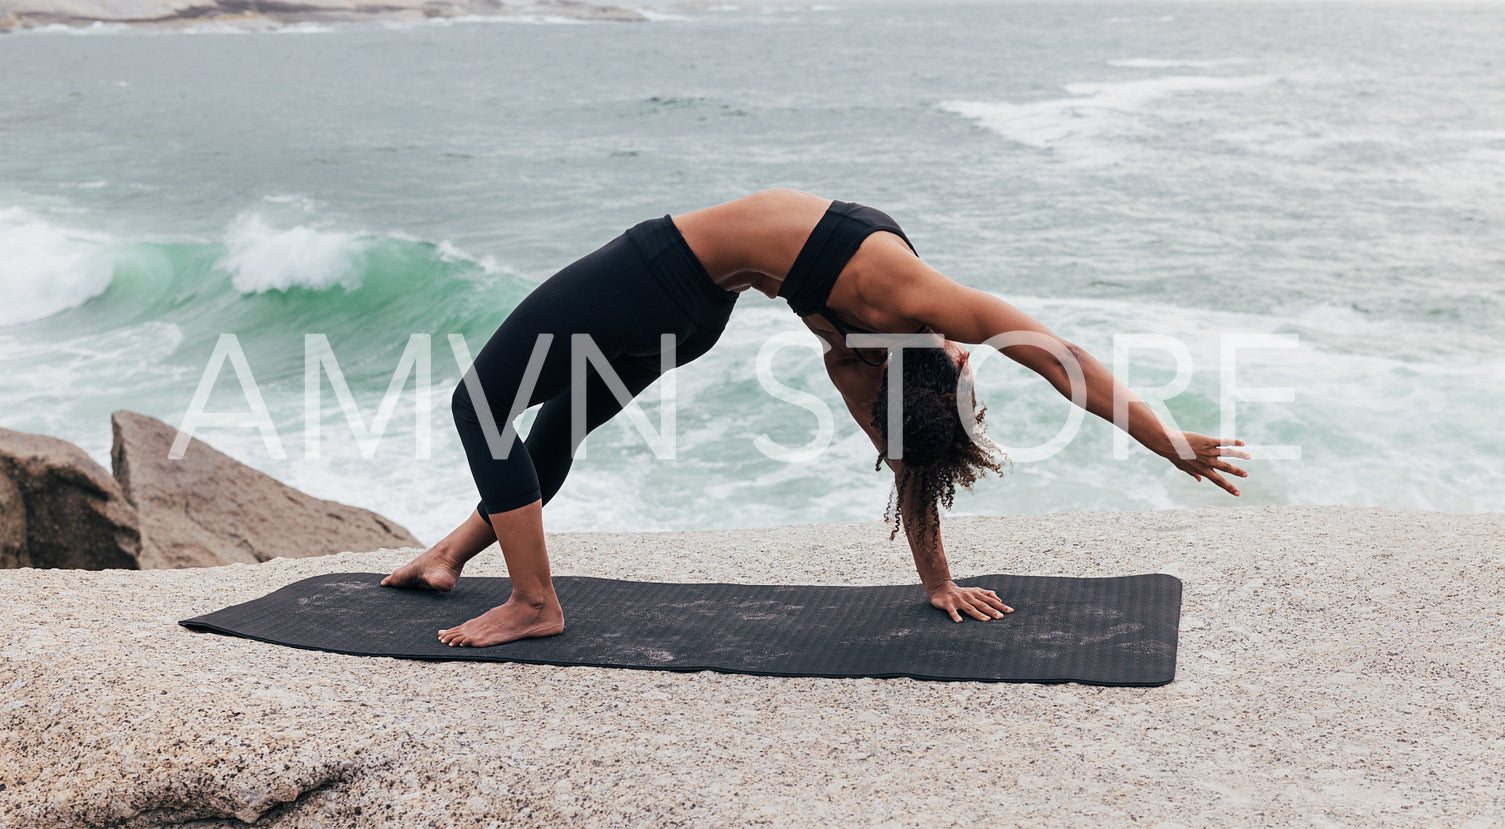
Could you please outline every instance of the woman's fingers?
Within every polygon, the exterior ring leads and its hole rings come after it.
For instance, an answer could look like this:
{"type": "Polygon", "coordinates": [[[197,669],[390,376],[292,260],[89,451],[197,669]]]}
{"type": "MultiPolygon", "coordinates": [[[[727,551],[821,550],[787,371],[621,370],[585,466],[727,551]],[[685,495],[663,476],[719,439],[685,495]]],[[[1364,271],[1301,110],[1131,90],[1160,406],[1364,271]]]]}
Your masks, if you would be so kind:
{"type": "Polygon", "coordinates": [[[1206,477],[1216,485],[1235,496],[1239,496],[1239,491],[1214,470],[1210,469],[1205,473],[1206,477]]]}
{"type": "Polygon", "coordinates": [[[1230,465],[1224,464],[1220,467],[1215,468],[1212,464],[1206,462],[1198,464],[1188,464],[1179,467],[1200,483],[1204,476],[1211,482],[1235,496],[1240,496],[1239,491],[1219,474],[1218,468],[1228,467],[1225,471],[1229,471],[1242,477],[1247,477],[1247,473],[1230,465]]]}
{"type": "Polygon", "coordinates": [[[943,596],[938,596],[932,599],[932,603],[938,608],[943,610],[956,622],[963,622],[963,613],[976,619],[985,621],[1000,618],[1005,614],[1014,612],[1012,608],[1003,603],[993,591],[972,587],[954,588],[943,596]]]}
{"type": "Polygon", "coordinates": [[[1224,461],[1218,460],[1209,464],[1213,469],[1242,477],[1247,477],[1248,473],[1242,469],[1224,461]]]}
{"type": "Polygon", "coordinates": [[[985,610],[985,608],[969,604],[966,607],[969,614],[977,619],[986,621],[992,619],[997,612],[990,609],[985,610]]]}
{"type": "Polygon", "coordinates": [[[1235,458],[1245,460],[1249,460],[1253,458],[1247,451],[1239,449],[1235,449],[1225,446],[1216,447],[1216,457],[1227,458],[1235,458]]]}
{"type": "Polygon", "coordinates": [[[1241,447],[1246,445],[1243,440],[1221,438],[1216,441],[1217,456],[1224,457],[1233,457],[1248,460],[1253,458],[1247,451],[1233,448],[1234,447],[1241,447]]]}
{"type": "Polygon", "coordinates": [[[999,618],[1004,614],[1013,612],[1013,610],[1002,602],[993,591],[986,590],[979,588],[966,588],[965,598],[971,600],[969,607],[975,617],[986,619],[999,618]]]}
{"type": "Polygon", "coordinates": [[[1215,438],[1188,432],[1183,433],[1193,449],[1199,460],[1207,461],[1221,457],[1230,457],[1248,460],[1253,458],[1247,451],[1233,447],[1242,447],[1246,445],[1243,440],[1224,438],[1215,438]]]}
{"type": "Polygon", "coordinates": [[[1235,492],[1217,472],[1222,472],[1240,477],[1248,477],[1248,473],[1223,459],[1226,458],[1249,460],[1253,457],[1246,451],[1235,448],[1246,445],[1242,440],[1223,438],[1214,438],[1188,433],[1189,439],[1194,438],[1196,457],[1184,465],[1176,464],[1199,481],[1204,474],[1219,486],[1231,492],[1235,492]]]}
{"type": "Polygon", "coordinates": [[[1001,613],[1010,613],[1014,610],[1002,602],[994,592],[990,591],[982,591],[982,601],[989,607],[1001,613]]]}

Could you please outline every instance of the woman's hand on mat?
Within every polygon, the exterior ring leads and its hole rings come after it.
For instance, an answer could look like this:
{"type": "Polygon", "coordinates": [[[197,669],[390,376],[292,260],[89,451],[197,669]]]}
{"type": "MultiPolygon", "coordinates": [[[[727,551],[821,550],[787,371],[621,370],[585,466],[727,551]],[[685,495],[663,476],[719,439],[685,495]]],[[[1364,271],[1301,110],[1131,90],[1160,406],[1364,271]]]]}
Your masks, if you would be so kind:
{"type": "Polygon", "coordinates": [[[1013,609],[1004,604],[993,591],[975,587],[959,587],[951,579],[932,589],[927,588],[931,605],[948,613],[954,622],[962,622],[962,612],[980,620],[988,620],[1001,617],[1007,613],[1012,613],[1013,609]]]}
{"type": "Polygon", "coordinates": [[[1179,434],[1193,453],[1194,457],[1183,457],[1175,446],[1160,454],[1174,465],[1200,482],[1204,476],[1214,484],[1235,496],[1241,493],[1219,473],[1247,478],[1248,472],[1221,459],[1230,457],[1248,460],[1252,458],[1248,452],[1235,448],[1246,445],[1240,440],[1215,438],[1191,432],[1183,432],[1179,434]]]}

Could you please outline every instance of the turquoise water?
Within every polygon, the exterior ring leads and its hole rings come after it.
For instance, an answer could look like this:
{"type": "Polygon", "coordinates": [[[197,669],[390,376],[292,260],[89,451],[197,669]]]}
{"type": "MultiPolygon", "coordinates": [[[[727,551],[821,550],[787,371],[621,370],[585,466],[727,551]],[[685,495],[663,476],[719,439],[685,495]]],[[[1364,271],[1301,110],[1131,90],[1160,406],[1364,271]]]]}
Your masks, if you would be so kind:
{"type": "MultiPolygon", "coordinates": [[[[476,21],[312,27],[267,34],[45,31],[0,37],[0,424],[71,439],[108,464],[108,412],[125,407],[181,423],[222,333],[235,334],[287,457],[275,458],[256,428],[204,428],[199,437],[298,488],[387,513],[431,543],[456,524],[477,499],[447,409],[460,370],[448,339],[458,333],[473,354],[531,286],[638,221],[784,185],[878,206],[899,219],[925,259],[957,280],[1001,295],[1112,364],[1114,335],[1161,334],[1160,349],[1130,351],[1130,385],[1163,386],[1177,374],[1168,345],[1185,352],[1190,383],[1166,405],[1183,429],[1220,432],[1220,351],[1234,334],[1286,334],[1285,345],[1240,351],[1233,381],[1244,387],[1287,389],[1289,399],[1237,402],[1235,433],[1254,445],[1300,447],[1299,459],[1256,460],[1238,501],[1136,449],[1116,459],[1111,426],[1091,418],[1059,452],[1032,451],[1066,424],[1070,406],[1038,379],[996,355],[982,364],[992,437],[1013,449],[1015,471],[957,499],[958,513],[1164,508],[1216,504],[1340,503],[1466,511],[1505,511],[1505,445],[1497,431],[1505,383],[1505,31],[1499,4],[914,3],[660,8],[646,25],[476,21]],[[325,376],[318,457],[310,457],[304,410],[304,337],[325,334],[365,426],[370,426],[413,334],[430,337],[429,430],[420,429],[412,377],[366,458],[325,376]]],[[[546,519],[551,530],[700,528],[876,519],[889,487],[808,346],[778,350],[770,371],[783,384],[812,393],[836,412],[830,446],[814,460],[788,464],[758,450],[757,435],[794,447],[820,437],[817,416],[760,386],[756,358],[771,336],[802,330],[783,304],[750,294],[712,354],[676,373],[676,457],[662,460],[625,420],[598,431],[546,519]]],[[[206,409],[244,412],[250,404],[227,363],[206,409]]],[[[659,425],[660,391],[648,390],[643,409],[659,425]]]]}

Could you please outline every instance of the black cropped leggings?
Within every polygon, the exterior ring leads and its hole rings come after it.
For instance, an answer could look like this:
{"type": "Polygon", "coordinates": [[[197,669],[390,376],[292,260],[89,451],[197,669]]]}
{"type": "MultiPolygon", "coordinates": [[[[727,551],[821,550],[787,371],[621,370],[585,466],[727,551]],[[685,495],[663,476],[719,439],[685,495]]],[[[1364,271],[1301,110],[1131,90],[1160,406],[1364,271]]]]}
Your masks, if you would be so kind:
{"type": "Polygon", "coordinates": [[[662,374],[663,334],[673,335],[672,365],[683,365],[708,351],[723,331],[738,294],[717,288],[668,216],[641,223],[551,277],[524,299],[491,336],[452,395],[452,414],[481,498],[477,511],[484,518],[541,500],[546,504],[561,487],[583,435],[611,418],[662,374]],[[592,363],[578,370],[581,357],[571,355],[582,339],[572,335],[587,335],[626,390],[625,400],[616,395],[592,363]],[[509,428],[515,413],[542,404],[525,442],[509,428]],[[490,446],[475,402],[476,385],[500,440],[490,446]],[[572,435],[572,409],[583,405],[585,432],[572,435]]]}

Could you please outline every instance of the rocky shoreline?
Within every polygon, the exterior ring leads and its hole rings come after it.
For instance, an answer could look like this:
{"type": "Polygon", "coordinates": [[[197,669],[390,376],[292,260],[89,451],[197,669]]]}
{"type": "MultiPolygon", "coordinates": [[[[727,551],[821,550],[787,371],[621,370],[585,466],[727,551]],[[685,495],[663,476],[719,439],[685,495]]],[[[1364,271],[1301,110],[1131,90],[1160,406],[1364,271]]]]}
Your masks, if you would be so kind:
{"type": "Polygon", "coordinates": [[[417,21],[434,18],[528,16],[562,18],[586,21],[639,22],[648,20],[642,13],[630,9],[571,0],[524,0],[515,3],[498,0],[381,0],[371,3],[354,0],[0,0],[0,32],[60,25],[77,27],[99,23],[128,25],[141,28],[177,28],[209,26],[244,31],[271,30],[294,24],[376,21],[417,21]]]}
{"type": "Polygon", "coordinates": [[[61,439],[0,428],[0,568],[146,569],[213,566],[322,555],[343,551],[419,545],[419,541],[401,525],[371,511],[307,495],[237,461],[196,438],[187,439],[177,460],[170,459],[180,434],[176,428],[147,415],[121,410],[112,413],[111,472],[104,469],[79,447],[61,439]]]}
{"type": "MultiPolygon", "coordinates": [[[[318,572],[389,572],[415,551],[386,550],[195,569],[142,571],[0,570],[0,825],[153,827],[482,826],[982,826],[1498,826],[1505,822],[1505,769],[1498,763],[1505,683],[1505,517],[1316,505],[947,519],[947,550],[958,578],[992,572],[1088,576],[1168,571],[1185,582],[1177,680],[1161,688],[816,679],[358,658],[187,631],[176,621],[249,599],[318,572]]],[[[863,584],[914,584],[909,554],[880,523],[681,533],[561,534],[549,537],[555,573],[664,581],[863,584]]],[[[494,549],[471,562],[470,575],[506,574],[494,549]]]]}

